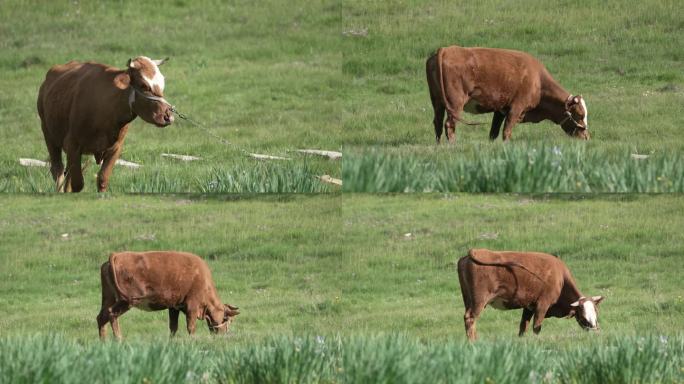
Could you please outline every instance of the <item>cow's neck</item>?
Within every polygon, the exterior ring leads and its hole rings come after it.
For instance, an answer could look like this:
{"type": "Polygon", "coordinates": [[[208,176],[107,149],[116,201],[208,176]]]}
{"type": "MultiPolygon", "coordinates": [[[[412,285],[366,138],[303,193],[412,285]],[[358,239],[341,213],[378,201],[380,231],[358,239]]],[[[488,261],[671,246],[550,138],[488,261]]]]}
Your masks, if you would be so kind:
{"type": "Polygon", "coordinates": [[[563,287],[561,292],[561,296],[559,302],[563,303],[564,308],[566,305],[569,310],[571,304],[583,297],[582,293],[579,290],[573,278],[569,275],[565,277],[563,287]]]}
{"type": "MultiPolygon", "coordinates": [[[[135,92],[131,86],[126,88],[122,89],[117,88],[117,103],[120,111],[122,111],[119,116],[123,116],[119,122],[121,128],[129,123],[134,120],[137,116],[133,109],[131,97],[135,97],[135,92]]],[[[122,73],[126,73],[123,70],[122,73]]]]}
{"type": "Polygon", "coordinates": [[[565,104],[570,94],[552,78],[549,75],[542,83],[540,106],[544,111],[548,119],[559,125],[565,117],[565,110],[566,112],[565,104]]]}

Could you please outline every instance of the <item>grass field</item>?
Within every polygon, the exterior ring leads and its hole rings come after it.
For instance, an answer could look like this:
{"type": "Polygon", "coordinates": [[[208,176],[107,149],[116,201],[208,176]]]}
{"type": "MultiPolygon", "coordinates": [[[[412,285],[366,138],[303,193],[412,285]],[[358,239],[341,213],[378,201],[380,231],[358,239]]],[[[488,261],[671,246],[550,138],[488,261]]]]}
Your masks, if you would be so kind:
{"type": "MultiPolygon", "coordinates": [[[[672,161],[681,162],[677,155],[684,149],[679,112],[684,104],[684,63],[680,47],[684,45],[684,31],[677,1],[649,0],[628,5],[618,0],[582,2],[560,1],[552,4],[539,0],[508,2],[490,0],[482,1],[406,0],[385,2],[351,2],[344,10],[343,29],[362,35],[346,37],[342,71],[352,85],[345,102],[344,145],[353,154],[345,159],[345,190],[377,192],[386,190],[379,184],[398,175],[389,171],[378,174],[375,159],[367,146],[377,146],[373,151],[398,157],[407,163],[427,163],[449,185],[447,190],[455,192],[477,189],[459,184],[444,168],[463,166],[467,170],[477,168],[479,159],[495,161],[506,146],[523,145],[528,148],[556,147],[571,157],[580,154],[591,163],[570,166],[570,171],[580,173],[603,172],[606,163],[622,169],[629,166],[631,153],[675,157],[672,161]],[[425,78],[425,59],[437,48],[454,44],[515,49],[528,52],[538,57],[569,92],[583,95],[587,101],[592,141],[580,143],[567,137],[560,128],[548,122],[518,125],[513,129],[512,144],[490,143],[488,134],[491,115],[464,115],[464,119],[485,124],[476,128],[457,124],[457,144],[436,148],[432,123],[433,115],[425,78]],[[359,181],[379,185],[370,189],[359,181]]],[[[523,174],[522,184],[535,185],[536,175],[523,174]]],[[[412,180],[406,180],[392,190],[413,189],[412,180]]],[[[508,191],[543,192],[550,188],[534,188],[508,191]]],[[[553,191],[569,191],[559,186],[553,191]]],[[[608,192],[610,187],[594,190],[608,192]]]]}
{"type": "MultiPolygon", "coordinates": [[[[263,2],[235,1],[231,2],[178,0],[170,3],[136,2],[45,2],[38,4],[13,0],[0,4],[0,86],[0,121],[3,150],[0,154],[0,191],[52,191],[54,187],[46,168],[25,169],[18,164],[18,158],[48,159],[36,109],[37,91],[50,66],[76,59],[97,61],[121,67],[132,57],[143,55],[155,58],[170,57],[170,61],[162,67],[166,80],[166,98],[182,112],[205,125],[210,134],[180,119],[168,128],[158,129],[137,119],[129,130],[121,159],[142,163],[143,168],[134,171],[116,166],[110,189],[116,192],[202,192],[209,189],[226,192],[317,192],[334,190],[312,178],[325,174],[339,178],[340,163],[305,157],[289,152],[300,148],[340,150],[338,89],[345,84],[340,70],[341,52],[333,47],[339,42],[340,8],[335,3],[326,1],[263,2]],[[245,152],[292,157],[292,161],[266,165],[246,157],[245,152]],[[204,160],[188,164],[161,158],[161,153],[201,156],[204,160]],[[217,179],[216,175],[236,175],[237,181],[217,179]],[[211,135],[226,139],[231,145],[223,144],[211,135]]],[[[95,181],[89,182],[98,169],[92,163],[87,173],[85,191],[95,191],[95,181]]]]}
{"type": "MultiPolygon", "coordinates": [[[[4,373],[10,377],[70,377],[81,364],[126,366],[124,377],[184,377],[207,374],[211,381],[292,382],[311,381],[380,382],[417,381],[421,371],[436,381],[455,372],[480,382],[486,374],[496,383],[536,374],[539,382],[547,375],[555,381],[582,382],[598,377],[613,382],[628,382],[682,381],[684,301],[680,290],[684,199],[675,195],[395,195],[331,194],[327,195],[233,196],[35,196],[3,196],[0,206],[0,323],[4,373]],[[212,338],[203,326],[193,339],[182,333],[168,345],[167,313],[132,310],[120,320],[125,343],[98,345],[95,317],[99,309],[99,267],[111,251],[121,250],[178,249],[203,255],[212,270],[221,298],[242,309],[227,337],[212,338]],[[560,256],[571,269],[583,293],[606,296],[599,315],[601,333],[586,333],[572,320],[548,319],[539,336],[516,337],[520,311],[485,310],[477,326],[482,341],[472,348],[466,344],[462,320],[463,310],[454,263],[471,247],[546,251],[560,256]],[[69,356],[92,356],[74,362],[69,356]],[[516,368],[510,379],[500,379],[516,368]]],[[[112,367],[83,374],[89,380],[111,371],[112,367]]]]}

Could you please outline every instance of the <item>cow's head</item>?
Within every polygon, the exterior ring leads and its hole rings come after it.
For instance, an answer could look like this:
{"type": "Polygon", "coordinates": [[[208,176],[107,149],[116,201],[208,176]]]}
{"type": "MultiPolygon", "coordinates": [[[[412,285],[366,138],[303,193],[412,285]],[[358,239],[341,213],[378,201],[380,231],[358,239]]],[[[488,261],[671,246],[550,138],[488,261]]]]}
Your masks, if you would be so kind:
{"type": "Polygon", "coordinates": [[[164,127],[170,125],[174,120],[171,106],[163,97],[163,93],[165,84],[165,80],[159,68],[167,59],[159,60],[153,60],[144,56],[140,56],[134,59],[129,59],[127,66],[127,73],[130,78],[130,83],[131,93],[129,97],[129,104],[134,113],[139,116],[145,121],[160,127],[164,127]]]}
{"type": "Polygon", "coordinates": [[[581,95],[574,96],[570,94],[565,103],[564,117],[560,125],[565,132],[569,135],[581,139],[588,140],[590,137],[587,120],[588,114],[586,103],[581,95]]]}
{"type": "Polygon", "coordinates": [[[227,333],[230,325],[232,322],[234,317],[241,313],[237,310],[240,308],[225,303],[223,307],[213,311],[209,310],[205,311],[205,318],[210,332],[216,334],[223,333],[227,333]]]}
{"type": "Polygon", "coordinates": [[[592,297],[582,297],[578,300],[570,305],[572,309],[571,315],[573,315],[580,326],[586,330],[599,330],[598,319],[598,304],[603,300],[603,296],[594,296],[592,297]]]}

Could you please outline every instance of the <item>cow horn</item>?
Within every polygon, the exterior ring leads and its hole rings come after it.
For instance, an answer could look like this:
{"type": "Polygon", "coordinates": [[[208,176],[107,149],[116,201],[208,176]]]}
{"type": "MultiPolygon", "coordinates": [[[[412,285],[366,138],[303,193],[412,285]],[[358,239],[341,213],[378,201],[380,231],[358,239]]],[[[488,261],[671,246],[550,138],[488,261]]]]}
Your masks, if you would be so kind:
{"type": "Polygon", "coordinates": [[[230,305],[231,304],[226,304],[224,305],[225,309],[225,313],[230,316],[236,316],[240,314],[241,313],[237,310],[240,308],[230,305]]]}
{"type": "Polygon", "coordinates": [[[129,58],[128,62],[127,63],[127,67],[132,68],[137,68],[137,62],[136,62],[129,58]]]}
{"type": "Polygon", "coordinates": [[[572,95],[572,94],[566,99],[565,103],[565,107],[566,111],[570,109],[570,108],[575,102],[575,96],[572,95]]]}
{"type": "Polygon", "coordinates": [[[576,301],[570,304],[571,307],[578,307],[579,305],[579,301],[580,300],[576,301]]]}
{"type": "Polygon", "coordinates": [[[591,300],[596,304],[598,304],[603,300],[603,296],[592,296],[591,300]]]}

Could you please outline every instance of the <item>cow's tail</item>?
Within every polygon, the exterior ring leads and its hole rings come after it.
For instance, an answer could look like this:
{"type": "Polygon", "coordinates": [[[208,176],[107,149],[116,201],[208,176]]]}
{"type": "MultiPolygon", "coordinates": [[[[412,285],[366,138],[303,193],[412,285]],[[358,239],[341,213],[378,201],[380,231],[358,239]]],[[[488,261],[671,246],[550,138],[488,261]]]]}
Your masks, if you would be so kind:
{"type": "Polygon", "coordinates": [[[111,253],[109,260],[109,267],[111,274],[110,278],[111,278],[115,289],[120,298],[125,301],[130,303],[133,298],[129,297],[124,293],[119,284],[117,276],[116,267],[116,259],[117,253],[111,253]]]}
{"type": "Polygon", "coordinates": [[[476,257],[475,253],[471,250],[468,254],[469,258],[474,262],[479,265],[492,266],[515,267],[520,268],[526,271],[534,276],[538,279],[543,282],[544,280],[539,275],[522,264],[514,261],[508,261],[488,262],[481,260],[476,257]]]}
{"type": "Polygon", "coordinates": [[[478,123],[468,122],[462,119],[456,114],[451,106],[448,101],[446,94],[446,85],[444,80],[443,71],[443,60],[444,48],[439,48],[437,52],[437,61],[439,81],[439,87],[441,92],[442,100],[444,104],[448,114],[454,119],[464,124],[472,126],[483,125],[483,123],[478,123]]]}

